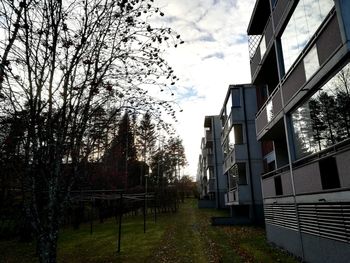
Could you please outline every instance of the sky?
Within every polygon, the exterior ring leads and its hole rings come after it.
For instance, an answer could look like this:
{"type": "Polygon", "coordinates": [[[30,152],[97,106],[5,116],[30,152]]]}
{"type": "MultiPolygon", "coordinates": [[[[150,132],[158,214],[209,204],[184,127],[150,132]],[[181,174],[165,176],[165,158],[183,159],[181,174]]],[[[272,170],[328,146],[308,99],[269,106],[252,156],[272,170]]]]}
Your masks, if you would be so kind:
{"type": "Polygon", "coordinates": [[[175,97],[183,112],[177,114],[178,121],[176,125],[177,132],[182,139],[186,154],[188,165],[184,171],[184,174],[196,177],[201,138],[204,136],[204,116],[209,115],[218,115],[222,107],[229,85],[247,83],[251,82],[247,37],[246,33],[255,0],[155,0],[155,4],[165,13],[162,22],[163,26],[170,27],[180,34],[185,43],[177,48],[171,48],[166,50],[165,58],[173,68],[176,74],[180,79],[176,84],[175,97]]]}

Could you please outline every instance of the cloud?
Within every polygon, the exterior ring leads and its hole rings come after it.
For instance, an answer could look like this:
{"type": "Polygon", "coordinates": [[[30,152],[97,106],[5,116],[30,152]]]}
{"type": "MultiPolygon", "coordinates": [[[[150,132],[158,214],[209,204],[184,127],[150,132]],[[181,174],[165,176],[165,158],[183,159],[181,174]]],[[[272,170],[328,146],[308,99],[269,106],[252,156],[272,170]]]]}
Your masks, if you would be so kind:
{"type": "Polygon", "coordinates": [[[204,60],[212,58],[224,59],[225,57],[224,53],[222,52],[215,52],[217,53],[210,54],[202,58],[202,60],[204,60]]]}
{"type": "Polygon", "coordinates": [[[197,41],[204,42],[214,42],[216,41],[212,34],[208,33],[207,34],[200,36],[197,40],[197,41]]]}
{"type": "Polygon", "coordinates": [[[234,0],[155,0],[155,4],[159,6],[165,13],[163,20],[156,21],[172,28],[180,34],[185,42],[185,44],[176,49],[167,50],[165,54],[167,60],[181,80],[176,83],[177,90],[175,94],[176,101],[183,110],[178,116],[177,131],[183,140],[189,165],[185,172],[195,178],[201,139],[204,135],[203,123],[205,115],[219,115],[229,84],[250,83],[250,69],[246,31],[255,1],[251,0],[240,1],[234,0]]]}

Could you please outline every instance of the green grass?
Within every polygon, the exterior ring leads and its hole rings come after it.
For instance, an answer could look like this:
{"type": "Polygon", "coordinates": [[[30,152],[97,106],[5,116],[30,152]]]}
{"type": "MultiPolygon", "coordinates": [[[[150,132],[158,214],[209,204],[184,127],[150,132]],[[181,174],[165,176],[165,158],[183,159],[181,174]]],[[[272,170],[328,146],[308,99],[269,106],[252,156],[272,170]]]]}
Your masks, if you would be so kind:
{"type": "MultiPolygon", "coordinates": [[[[111,219],[102,224],[94,222],[94,233],[90,236],[90,224],[83,224],[79,230],[68,228],[61,230],[58,246],[58,262],[117,262],[134,263],[143,262],[150,263],[171,262],[188,263],[193,262],[197,263],[242,262],[281,262],[292,263],[297,261],[280,251],[266,244],[264,228],[245,226],[235,226],[229,227],[211,226],[210,221],[211,216],[228,216],[227,212],[210,209],[198,209],[196,200],[188,199],[180,208],[179,213],[158,214],[157,223],[153,221],[153,216],[149,215],[147,223],[147,233],[143,234],[143,217],[124,217],[123,221],[121,249],[121,253],[116,253],[117,237],[117,224],[115,219],[111,219]]],[[[0,262],[36,262],[35,253],[35,245],[31,243],[21,243],[14,240],[0,241],[0,262]]]]}

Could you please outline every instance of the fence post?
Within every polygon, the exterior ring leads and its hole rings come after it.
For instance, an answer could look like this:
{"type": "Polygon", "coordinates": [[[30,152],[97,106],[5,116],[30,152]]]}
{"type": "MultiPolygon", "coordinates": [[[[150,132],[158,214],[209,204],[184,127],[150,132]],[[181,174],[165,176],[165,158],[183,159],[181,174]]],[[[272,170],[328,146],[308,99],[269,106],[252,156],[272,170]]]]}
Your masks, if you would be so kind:
{"type": "Polygon", "coordinates": [[[146,233],[146,216],[147,202],[147,196],[145,192],[144,197],[144,210],[143,208],[144,212],[144,233],[146,233]]]}
{"type": "Polygon", "coordinates": [[[118,243],[117,252],[120,253],[121,241],[121,228],[122,222],[123,206],[123,193],[120,193],[120,204],[119,221],[118,238],[118,243]]]}
{"type": "Polygon", "coordinates": [[[94,199],[91,195],[91,202],[90,217],[90,235],[92,235],[93,231],[93,217],[94,203],[94,199]]]}
{"type": "Polygon", "coordinates": [[[157,210],[156,212],[157,208],[157,196],[155,192],[154,195],[154,221],[156,224],[157,218],[157,210]]]}

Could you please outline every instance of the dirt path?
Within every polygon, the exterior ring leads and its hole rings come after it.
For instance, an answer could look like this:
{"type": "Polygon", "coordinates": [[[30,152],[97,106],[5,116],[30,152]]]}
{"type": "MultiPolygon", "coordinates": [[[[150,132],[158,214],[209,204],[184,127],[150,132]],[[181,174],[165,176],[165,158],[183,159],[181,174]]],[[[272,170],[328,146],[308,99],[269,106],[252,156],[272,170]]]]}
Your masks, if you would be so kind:
{"type": "MultiPolygon", "coordinates": [[[[211,214],[204,211],[202,212],[195,207],[196,203],[187,201],[186,203],[181,205],[180,211],[174,216],[174,220],[171,225],[169,225],[162,239],[162,241],[158,249],[154,251],[154,255],[149,262],[157,262],[202,263],[216,263],[223,262],[223,251],[222,246],[230,246],[226,236],[221,236],[217,231],[218,229],[210,225],[210,220],[211,214]]],[[[228,253],[230,257],[230,262],[240,262],[234,259],[238,257],[233,253],[228,253]]]]}
{"type": "Polygon", "coordinates": [[[174,214],[172,223],[168,225],[161,242],[158,247],[154,250],[152,258],[146,262],[165,263],[215,263],[258,262],[280,262],[293,263],[297,262],[295,259],[268,245],[265,240],[265,233],[263,229],[258,227],[245,226],[227,227],[218,227],[211,226],[210,219],[213,216],[227,216],[226,212],[209,209],[199,209],[196,207],[197,203],[195,200],[187,200],[181,207],[178,213],[174,214]]]}

